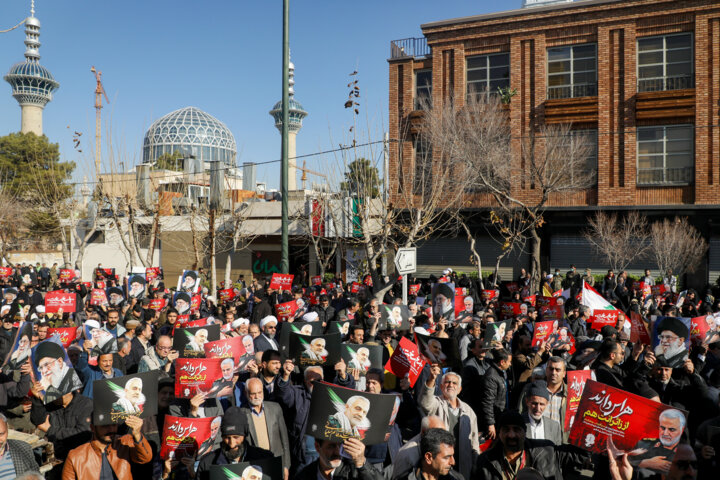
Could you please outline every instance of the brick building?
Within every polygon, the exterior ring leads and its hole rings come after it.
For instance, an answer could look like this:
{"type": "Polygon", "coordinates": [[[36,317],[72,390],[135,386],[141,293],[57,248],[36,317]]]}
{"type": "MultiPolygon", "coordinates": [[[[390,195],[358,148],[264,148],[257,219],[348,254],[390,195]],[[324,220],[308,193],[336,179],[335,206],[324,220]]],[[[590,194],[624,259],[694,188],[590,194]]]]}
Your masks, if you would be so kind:
{"type": "MultiPolygon", "coordinates": [[[[584,0],[434,22],[422,25],[423,38],[392,41],[389,63],[389,113],[390,137],[403,140],[390,147],[390,180],[412,177],[417,140],[412,125],[420,115],[418,100],[428,96],[434,106],[452,96],[458,106],[475,92],[508,87],[517,91],[509,106],[512,131],[525,136],[536,124],[569,123],[591,141],[597,167],[597,185],[586,191],[551,198],[546,215],[550,228],[544,228],[543,266],[566,270],[570,262],[599,269],[605,266],[591,252],[580,233],[588,217],[598,210],[619,211],[639,209],[653,220],[676,215],[688,216],[711,244],[702,276],[714,282],[720,274],[720,124],[720,3],[716,0],[584,0]]],[[[428,242],[418,250],[418,261],[428,272],[444,264],[466,269],[470,252],[462,238],[428,242]]],[[[489,239],[481,240],[488,253],[483,263],[494,262],[495,244],[489,239]]],[[[529,186],[517,184],[516,195],[530,195],[529,186]]],[[[523,254],[508,261],[521,266],[527,257],[523,254]]],[[[474,202],[472,208],[488,207],[481,199],[474,202]]],[[[630,267],[637,270],[649,262],[630,267]]]]}

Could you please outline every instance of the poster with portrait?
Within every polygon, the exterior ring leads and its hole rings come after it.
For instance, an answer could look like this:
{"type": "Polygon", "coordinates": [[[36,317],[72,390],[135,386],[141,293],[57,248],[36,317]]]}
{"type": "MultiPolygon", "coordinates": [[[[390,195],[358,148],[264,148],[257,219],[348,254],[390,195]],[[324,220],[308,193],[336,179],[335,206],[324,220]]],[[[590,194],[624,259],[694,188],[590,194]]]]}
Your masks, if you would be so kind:
{"type": "Polygon", "coordinates": [[[493,322],[487,323],[483,339],[483,348],[493,348],[499,345],[501,345],[507,332],[510,328],[511,320],[506,320],[499,322],[493,322]]]}
{"type": "Polygon", "coordinates": [[[192,297],[190,293],[184,292],[175,292],[173,296],[172,302],[174,307],[178,312],[179,315],[185,315],[190,314],[191,310],[192,302],[192,297]]]}
{"type": "Polygon", "coordinates": [[[435,337],[418,332],[416,328],[415,333],[416,344],[418,345],[420,354],[424,357],[427,362],[431,364],[437,364],[442,367],[457,366],[460,362],[460,358],[458,346],[458,342],[452,338],[445,338],[435,337]]]}
{"type": "Polygon", "coordinates": [[[407,377],[412,388],[415,384],[426,362],[424,357],[420,353],[417,345],[405,337],[401,337],[398,345],[389,359],[384,368],[399,378],[407,377]]]}
{"type": "Polygon", "coordinates": [[[646,323],[643,319],[639,314],[635,312],[631,312],[630,319],[631,328],[630,331],[630,342],[633,343],[641,342],[645,345],[651,345],[651,340],[646,323]]]}
{"type": "Polygon", "coordinates": [[[222,417],[186,418],[166,415],[161,436],[162,444],[159,456],[163,459],[179,460],[185,457],[193,457],[197,452],[197,458],[214,449],[220,430],[222,417]]]}
{"type": "Polygon", "coordinates": [[[99,425],[122,424],[128,416],[134,415],[143,419],[148,418],[157,413],[157,399],[159,371],[155,370],[147,372],[106,379],[95,380],[93,384],[93,424],[99,425]]]}
{"type": "Polygon", "coordinates": [[[220,393],[224,396],[231,393],[233,385],[233,376],[235,372],[234,358],[217,358],[177,358],[175,368],[175,397],[189,399],[198,394],[203,393],[209,398],[214,398],[220,393]]]}
{"type": "Polygon", "coordinates": [[[204,344],[208,342],[216,341],[220,339],[220,326],[216,324],[206,326],[183,328],[178,328],[174,330],[173,339],[173,349],[179,352],[181,358],[196,358],[205,356],[204,344]]]}
{"type": "Polygon", "coordinates": [[[283,474],[282,457],[271,457],[263,459],[246,462],[241,462],[236,464],[216,465],[212,465],[209,470],[209,480],[275,480],[284,478],[283,474]]]}
{"type": "Polygon", "coordinates": [[[302,322],[296,321],[291,323],[282,323],[280,328],[278,345],[279,345],[281,354],[286,358],[288,357],[289,351],[291,333],[295,333],[305,335],[318,336],[322,334],[322,324],[319,322],[302,322]]]}
{"type": "Polygon", "coordinates": [[[17,370],[30,358],[31,350],[31,345],[33,333],[33,323],[22,321],[16,332],[11,350],[5,359],[3,366],[7,365],[12,370],[17,370]]]}
{"type": "Polygon", "coordinates": [[[111,333],[103,329],[97,321],[93,320],[87,320],[83,326],[83,332],[84,340],[83,344],[88,343],[91,348],[91,356],[97,356],[101,354],[118,352],[117,351],[116,337],[111,333]]]}
{"type": "Polygon", "coordinates": [[[563,319],[564,313],[564,305],[551,305],[540,307],[540,314],[541,318],[545,321],[559,321],[563,319]]]}
{"type": "Polygon", "coordinates": [[[292,332],[289,338],[289,357],[293,359],[300,367],[333,365],[340,360],[341,335],[338,333],[323,335],[312,335],[308,336],[303,334],[292,332]]]}
{"type": "Polygon", "coordinates": [[[606,454],[607,439],[611,438],[615,448],[622,453],[633,453],[629,458],[631,464],[637,468],[647,468],[647,460],[657,457],[662,457],[671,462],[686,425],[687,412],[654,401],[589,379],[586,383],[569,437],[569,443],[596,454],[606,454]]]}
{"type": "Polygon", "coordinates": [[[243,336],[231,337],[211,342],[208,342],[204,345],[206,358],[233,358],[235,362],[235,368],[236,372],[243,372],[247,371],[248,363],[255,358],[254,344],[252,336],[248,334],[243,336]]]}
{"type": "Polygon", "coordinates": [[[110,287],[106,290],[108,301],[110,306],[114,306],[118,307],[122,306],[125,300],[124,292],[122,288],[118,287],[110,287]]]}
{"type": "Polygon", "coordinates": [[[652,316],[652,345],[656,358],[663,359],[671,368],[677,368],[683,365],[689,354],[690,338],[690,330],[691,318],[683,318],[652,316]]]}
{"type": "Polygon", "coordinates": [[[273,273],[271,279],[269,287],[270,289],[287,291],[291,289],[294,277],[295,276],[291,274],[287,274],[273,273]]]}
{"type": "Polygon", "coordinates": [[[344,339],[350,332],[350,328],[352,324],[350,320],[344,321],[336,321],[330,322],[328,328],[327,333],[340,333],[344,339]]]}
{"type": "Polygon", "coordinates": [[[380,305],[379,310],[381,317],[378,323],[378,330],[408,330],[410,327],[409,321],[410,315],[407,305],[380,305]]]}
{"type": "Polygon", "coordinates": [[[432,285],[431,293],[433,308],[433,317],[436,323],[445,318],[450,325],[454,320],[455,314],[454,306],[455,298],[455,287],[454,283],[436,283],[432,285]]]}
{"type": "Polygon", "coordinates": [[[67,356],[66,352],[57,336],[53,336],[41,342],[31,349],[31,358],[35,377],[42,387],[44,395],[44,403],[48,404],[68,393],[84,387],[67,356]]]}
{"type": "Polygon", "coordinates": [[[97,306],[108,306],[109,304],[106,292],[105,290],[98,288],[93,288],[90,293],[90,305],[97,306]]]}
{"type": "Polygon", "coordinates": [[[100,281],[115,278],[115,268],[105,268],[99,267],[94,270],[94,281],[100,281]]]}
{"type": "Polygon", "coordinates": [[[574,370],[566,372],[567,397],[566,412],[564,420],[564,427],[563,431],[568,432],[570,431],[576,415],[584,389],[587,380],[591,379],[595,380],[594,370],[574,370]]]}
{"type": "Polygon", "coordinates": [[[64,327],[62,328],[49,328],[47,333],[48,337],[55,336],[59,339],[64,348],[66,349],[74,342],[77,337],[77,333],[78,329],[75,327],[64,327]]]}
{"type": "Polygon", "coordinates": [[[144,275],[138,274],[132,274],[127,281],[127,286],[128,298],[142,299],[145,298],[146,280],[144,275]]]}
{"type": "Polygon", "coordinates": [[[46,313],[56,313],[61,309],[65,312],[76,312],[76,294],[73,292],[66,293],[60,289],[56,291],[51,291],[46,293],[45,300],[45,309],[46,313]]]}
{"type": "Polygon", "coordinates": [[[341,344],[341,358],[345,361],[348,371],[352,370],[357,371],[359,375],[359,379],[356,383],[356,390],[365,391],[365,376],[370,368],[382,368],[382,353],[383,347],[379,345],[361,344],[341,344]]]}
{"type": "Polygon", "coordinates": [[[368,445],[385,442],[385,435],[389,430],[395,404],[395,394],[373,394],[337,386],[317,380],[313,387],[306,433],[317,439],[341,442],[348,438],[356,438],[368,445]]]}
{"type": "Polygon", "coordinates": [[[295,318],[294,315],[299,307],[298,303],[295,299],[291,301],[282,303],[275,305],[275,310],[277,319],[281,322],[285,322],[290,318],[295,318]]]}
{"type": "Polygon", "coordinates": [[[695,317],[691,319],[690,336],[692,345],[708,345],[715,342],[720,341],[720,319],[712,315],[705,316],[695,317]]]}
{"type": "Polygon", "coordinates": [[[535,327],[533,332],[532,345],[534,347],[538,347],[544,342],[548,340],[550,335],[553,333],[553,324],[556,322],[550,321],[544,321],[540,322],[536,322],[535,327]]]}
{"type": "Polygon", "coordinates": [[[198,272],[193,270],[184,270],[182,275],[179,278],[177,288],[177,292],[182,292],[194,294],[198,293],[200,291],[200,287],[201,279],[198,272]]]}

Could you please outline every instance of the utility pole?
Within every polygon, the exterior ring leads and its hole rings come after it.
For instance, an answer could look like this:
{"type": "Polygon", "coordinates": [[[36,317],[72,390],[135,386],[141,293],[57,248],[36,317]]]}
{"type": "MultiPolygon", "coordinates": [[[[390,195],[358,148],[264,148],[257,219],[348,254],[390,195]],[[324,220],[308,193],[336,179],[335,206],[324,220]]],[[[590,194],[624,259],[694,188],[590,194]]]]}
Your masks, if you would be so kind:
{"type": "Polygon", "coordinates": [[[282,57],[282,121],[281,144],[281,243],[281,272],[286,274],[289,273],[289,239],[288,224],[289,220],[288,193],[289,166],[288,151],[289,127],[289,15],[289,0],[283,0],[283,34],[282,57]]]}

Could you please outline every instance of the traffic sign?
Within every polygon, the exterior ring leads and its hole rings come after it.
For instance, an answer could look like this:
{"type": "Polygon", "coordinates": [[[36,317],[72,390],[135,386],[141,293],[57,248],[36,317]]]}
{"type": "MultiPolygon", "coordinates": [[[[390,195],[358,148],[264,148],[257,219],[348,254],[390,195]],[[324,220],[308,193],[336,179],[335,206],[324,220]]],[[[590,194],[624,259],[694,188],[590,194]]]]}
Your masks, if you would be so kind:
{"type": "Polygon", "coordinates": [[[416,258],[416,247],[411,247],[409,248],[399,248],[396,254],[394,263],[398,274],[403,275],[416,272],[417,267],[416,258]]]}

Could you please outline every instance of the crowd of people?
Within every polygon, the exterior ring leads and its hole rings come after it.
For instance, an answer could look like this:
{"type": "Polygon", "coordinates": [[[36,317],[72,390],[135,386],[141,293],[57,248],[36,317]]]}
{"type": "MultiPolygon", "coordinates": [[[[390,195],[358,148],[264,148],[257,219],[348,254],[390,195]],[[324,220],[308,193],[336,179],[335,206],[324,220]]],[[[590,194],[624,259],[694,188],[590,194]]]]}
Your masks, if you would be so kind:
{"type": "MultiPolygon", "coordinates": [[[[340,278],[309,280],[299,274],[287,289],[271,289],[270,278],[243,279],[212,292],[203,286],[204,271],[184,273],[176,288],[160,275],[135,281],[98,266],[92,279],[81,279],[79,270],[64,279],[57,267],[18,265],[0,279],[4,289],[0,317],[0,354],[4,360],[0,383],[0,478],[125,479],[209,479],[212,467],[280,457],[283,479],[498,479],[710,479],[717,475],[720,423],[720,336],[692,344],[678,364],[641,341],[631,342],[627,320],[633,314],[644,320],[720,315],[720,304],[708,289],[703,297],[691,289],[682,289],[670,271],[657,280],[648,269],[638,283],[630,281],[626,272],[610,272],[596,283],[590,271],[544,274],[538,286],[524,269],[513,282],[472,278],[448,270],[426,279],[410,278],[408,292],[402,292],[402,281],[372,272],[357,282],[343,282],[340,278]],[[666,414],[657,436],[644,439],[640,449],[625,451],[590,452],[570,443],[565,420],[569,394],[567,371],[591,370],[596,381],[689,413],[681,417],[666,414]],[[173,349],[173,336],[183,323],[201,318],[220,325],[222,338],[242,337],[247,361],[230,363],[213,396],[201,391],[190,398],[176,398],[176,365],[182,353],[173,349]],[[332,426],[353,432],[343,442],[315,438],[309,419],[314,387],[320,381],[373,394],[394,394],[399,402],[383,443],[363,444],[363,421],[371,406],[363,396],[346,401],[348,410],[332,426]],[[150,416],[131,414],[117,424],[96,424],[97,381],[157,371],[157,413],[150,416]],[[282,346],[281,331],[295,325],[315,324],[315,332],[340,331],[343,345],[358,346],[352,360],[321,364],[327,353],[324,342],[309,344],[307,355],[315,364],[305,367],[282,346]],[[213,418],[207,438],[198,439],[194,456],[162,457],[164,417],[213,418]],[[384,369],[403,338],[417,344],[422,336],[425,364],[415,382],[384,369]],[[534,299],[544,295],[563,298],[554,331],[574,340],[533,342],[535,325],[545,319],[534,299]],[[581,292],[594,286],[600,296],[623,313],[615,325],[594,330],[591,310],[581,292]],[[45,438],[55,448],[49,460],[22,441],[7,438],[9,429],[45,438]],[[74,309],[46,312],[45,298],[50,291],[75,295],[74,309]],[[46,341],[56,329],[78,329],[74,340],[58,351],[46,341]],[[439,348],[444,339],[451,339],[460,355],[453,364],[439,348]],[[276,307],[294,301],[297,308],[289,316],[280,316],[276,307]],[[111,348],[104,348],[95,332],[111,333],[111,348]],[[371,346],[382,348],[381,363],[370,362],[371,346]],[[105,290],[106,302],[90,301],[94,290],[105,290]],[[503,303],[521,304],[522,308],[507,315],[503,303]],[[195,291],[201,302],[190,308],[195,291]],[[62,363],[66,353],[71,369],[62,363]]],[[[671,338],[678,329],[668,319],[661,335],[671,338]]],[[[263,478],[258,468],[248,468],[241,478],[263,478]]],[[[207,331],[197,333],[193,341],[206,342],[207,331]]],[[[137,407],[130,392],[122,399],[137,407]]]]}

